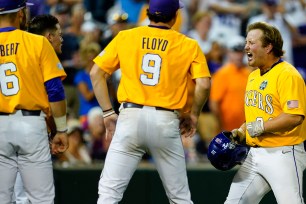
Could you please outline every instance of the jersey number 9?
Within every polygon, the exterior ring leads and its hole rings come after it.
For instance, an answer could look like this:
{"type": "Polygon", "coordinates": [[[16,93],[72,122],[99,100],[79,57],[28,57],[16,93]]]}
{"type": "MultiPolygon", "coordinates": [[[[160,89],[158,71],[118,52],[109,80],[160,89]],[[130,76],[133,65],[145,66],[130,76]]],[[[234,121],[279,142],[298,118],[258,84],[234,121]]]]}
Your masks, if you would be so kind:
{"type": "Polygon", "coordinates": [[[161,66],[161,62],[162,60],[160,56],[155,54],[147,54],[143,56],[142,65],[142,69],[145,73],[146,74],[141,74],[140,79],[143,84],[150,86],[155,86],[159,82],[161,66]]]}

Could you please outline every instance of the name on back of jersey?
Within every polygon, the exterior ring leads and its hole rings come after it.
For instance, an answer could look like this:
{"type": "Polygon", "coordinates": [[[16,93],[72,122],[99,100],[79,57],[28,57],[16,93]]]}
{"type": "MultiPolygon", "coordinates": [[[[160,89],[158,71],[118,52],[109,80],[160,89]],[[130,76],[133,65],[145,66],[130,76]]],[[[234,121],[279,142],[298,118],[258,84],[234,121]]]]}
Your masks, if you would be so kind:
{"type": "Polygon", "coordinates": [[[152,50],[156,50],[165,51],[167,48],[168,44],[168,40],[163,39],[159,38],[155,38],[143,37],[142,40],[142,49],[152,50]]]}
{"type": "Polygon", "coordinates": [[[0,55],[1,57],[15,55],[17,54],[18,48],[20,43],[8,43],[10,44],[6,44],[4,45],[0,44],[0,55]]]}

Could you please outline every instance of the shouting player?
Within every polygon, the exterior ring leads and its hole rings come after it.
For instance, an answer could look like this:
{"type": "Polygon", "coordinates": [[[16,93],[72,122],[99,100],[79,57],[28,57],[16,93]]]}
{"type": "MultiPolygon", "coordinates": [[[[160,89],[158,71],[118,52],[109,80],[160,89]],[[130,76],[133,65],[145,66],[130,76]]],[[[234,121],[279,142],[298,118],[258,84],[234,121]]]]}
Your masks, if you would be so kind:
{"type": "Polygon", "coordinates": [[[1,203],[12,203],[13,192],[17,171],[20,173],[29,201],[34,204],[50,204],[54,203],[54,193],[53,171],[46,125],[45,116],[52,114],[55,121],[57,132],[52,141],[51,148],[51,152],[55,154],[63,152],[67,149],[68,145],[66,117],[66,103],[64,91],[61,80],[65,78],[66,75],[52,47],[46,38],[20,30],[26,24],[26,0],[16,0],[12,1],[4,0],[0,0],[0,82],[1,86],[0,91],[0,122],[1,126],[0,137],[0,170],[1,174],[0,191],[0,197],[1,203]]]}
{"type": "Polygon", "coordinates": [[[192,137],[196,132],[198,117],[204,104],[208,98],[210,86],[210,75],[205,58],[196,42],[171,28],[175,23],[178,10],[181,6],[178,0],[151,0],[147,12],[150,22],[149,26],[143,26],[120,32],[100,54],[94,59],[95,63],[90,73],[96,96],[104,112],[104,120],[108,138],[113,136],[99,183],[99,195],[98,204],[114,204],[120,201],[127,186],[143,155],[148,151],[152,155],[170,203],[188,204],[192,203],[186,172],[186,167],[181,136],[192,137]],[[122,74],[118,89],[118,100],[121,104],[119,117],[112,108],[107,89],[106,79],[119,68],[122,74]],[[179,118],[176,110],[182,109],[187,100],[187,76],[189,72],[196,83],[193,104],[189,113],[179,118]]]}
{"type": "Polygon", "coordinates": [[[306,153],[304,147],[304,142],[306,138],[305,126],[306,102],[305,84],[303,78],[293,66],[282,59],[284,53],[282,49],[283,43],[282,37],[278,29],[264,22],[257,22],[248,26],[245,49],[248,57],[248,64],[254,68],[258,68],[249,75],[245,95],[245,106],[246,122],[238,129],[232,130],[233,135],[242,139],[246,138],[247,145],[251,146],[249,154],[235,176],[230,189],[226,204],[254,204],[259,203],[263,196],[272,189],[278,204],[300,204],[304,203],[302,190],[303,186],[303,171],[306,165],[306,153]]]}

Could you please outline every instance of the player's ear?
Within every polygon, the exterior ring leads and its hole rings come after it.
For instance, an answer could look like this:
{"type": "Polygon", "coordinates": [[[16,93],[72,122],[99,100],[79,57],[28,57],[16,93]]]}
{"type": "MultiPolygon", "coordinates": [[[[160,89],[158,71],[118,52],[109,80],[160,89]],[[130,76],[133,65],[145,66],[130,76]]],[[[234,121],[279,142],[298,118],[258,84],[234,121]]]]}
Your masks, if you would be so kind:
{"type": "Polygon", "coordinates": [[[17,15],[16,13],[19,23],[21,31],[22,30],[26,30],[27,28],[27,23],[28,25],[27,18],[28,20],[27,8],[25,7],[21,9],[17,12],[17,15]]]}
{"type": "Polygon", "coordinates": [[[49,42],[52,42],[53,38],[53,37],[52,33],[47,31],[44,36],[48,39],[49,42]]]}
{"type": "Polygon", "coordinates": [[[26,8],[24,8],[20,9],[17,13],[17,14],[19,18],[23,18],[25,14],[25,10],[24,9],[26,8]]]}
{"type": "Polygon", "coordinates": [[[272,51],[273,47],[273,45],[271,43],[269,44],[265,47],[266,53],[270,53],[272,51]]]}

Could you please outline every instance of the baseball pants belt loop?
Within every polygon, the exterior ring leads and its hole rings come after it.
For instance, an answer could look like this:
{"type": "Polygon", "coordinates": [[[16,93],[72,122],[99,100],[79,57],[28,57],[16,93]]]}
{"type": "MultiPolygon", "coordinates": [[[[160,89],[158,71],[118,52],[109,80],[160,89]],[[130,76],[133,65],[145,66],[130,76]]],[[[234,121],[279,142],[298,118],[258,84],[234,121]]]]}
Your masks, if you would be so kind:
{"type": "Polygon", "coordinates": [[[18,114],[16,113],[20,111],[23,116],[40,116],[41,112],[41,110],[30,110],[20,109],[22,110],[18,110],[14,113],[8,113],[0,112],[0,115],[5,116],[18,114]]]}
{"type": "MultiPolygon", "coordinates": [[[[137,104],[129,102],[124,102],[123,104],[123,108],[142,108],[145,106],[143,105],[137,104]]],[[[170,111],[173,112],[175,111],[171,109],[168,109],[160,107],[155,107],[156,110],[170,111]]]]}

